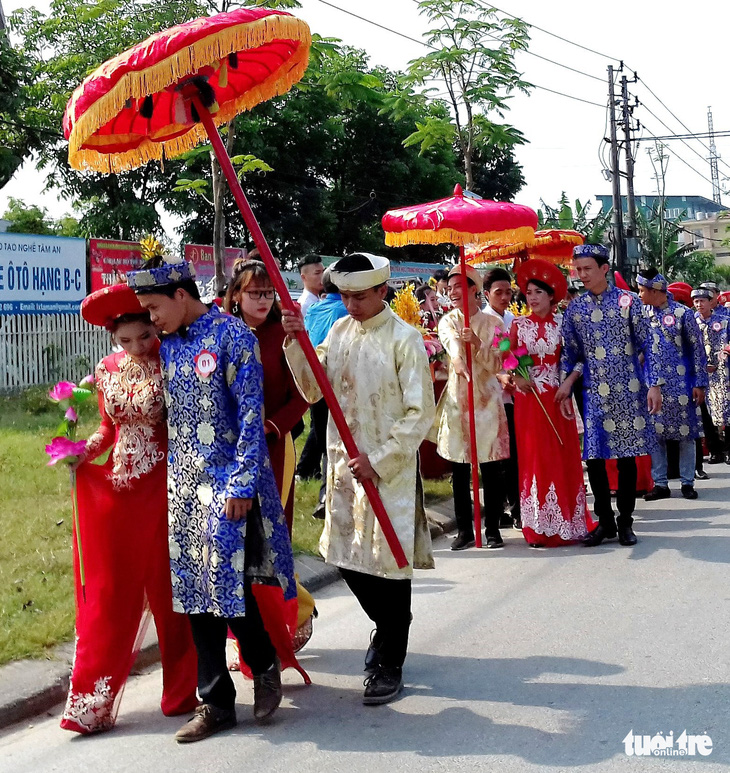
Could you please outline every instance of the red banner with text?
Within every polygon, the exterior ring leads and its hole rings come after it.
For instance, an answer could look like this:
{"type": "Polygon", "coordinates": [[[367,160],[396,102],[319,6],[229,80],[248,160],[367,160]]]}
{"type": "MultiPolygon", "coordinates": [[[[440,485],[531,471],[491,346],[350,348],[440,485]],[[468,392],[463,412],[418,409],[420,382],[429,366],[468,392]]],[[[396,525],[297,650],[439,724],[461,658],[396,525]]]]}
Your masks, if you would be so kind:
{"type": "MultiPolygon", "coordinates": [[[[196,280],[204,285],[214,280],[215,272],[213,254],[213,246],[207,245],[185,244],[184,249],[184,258],[193,264],[196,274],[196,280]]],[[[230,280],[236,259],[246,257],[247,251],[243,248],[237,248],[227,247],[225,254],[225,264],[224,269],[226,278],[230,280]]]]}
{"type": "Polygon", "coordinates": [[[89,247],[91,278],[91,292],[121,282],[127,271],[138,269],[142,263],[142,249],[139,242],[116,241],[101,239],[89,239],[89,247]]]}

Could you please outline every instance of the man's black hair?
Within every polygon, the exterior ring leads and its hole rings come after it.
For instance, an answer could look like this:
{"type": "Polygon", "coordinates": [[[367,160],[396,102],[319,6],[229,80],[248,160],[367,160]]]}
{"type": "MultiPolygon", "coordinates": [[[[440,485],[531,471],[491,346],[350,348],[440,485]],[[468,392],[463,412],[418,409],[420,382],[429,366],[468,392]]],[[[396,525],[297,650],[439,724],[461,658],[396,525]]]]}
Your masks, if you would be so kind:
{"type": "Polygon", "coordinates": [[[433,272],[432,277],[436,282],[443,281],[448,281],[448,272],[444,269],[438,269],[433,272]]]}
{"type": "Polygon", "coordinates": [[[305,266],[310,265],[322,264],[322,258],[318,254],[311,253],[301,258],[298,262],[298,269],[300,273],[305,266]]]}
{"type": "Polygon", "coordinates": [[[484,291],[489,292],[493,284],[499,281],[506,281],[511,283],[511,278],[509,273],[505,269],[499,268],[494,268],[487,272],[483,281],[484,291]]]}
{"type": "Polygon", "coordinates": [[[373,270],[374,266],[368,257],[362,254],[355,253],[346,256],[338,260],[334,266],[338,273],[352,273],[373,270]]]}
{"type": "Polygon", "coordinates": [[[639,276],[648,281],[652,280],[660,273],[657,269],[652,267],[639,271],[639,276]]]}
{"type": "Polygon", "coordinates": [[[322,277],[322,283],[323,291],[328,294],[338,294],[339,290],[336,285],[332,282],[330,273],[329,269],[326,269],[322,277]]]}
{"type": "Polygon", "coordinates": [[[182,289],[190,295],[195,300],[200,300],[200,295],[198,287],[194,280],[190,279],[178,283],[155,286],[150,286],[135,288],[136,295],[143,295],[160,294],[170,298],[173,298],[177,289],[182,289]]]}

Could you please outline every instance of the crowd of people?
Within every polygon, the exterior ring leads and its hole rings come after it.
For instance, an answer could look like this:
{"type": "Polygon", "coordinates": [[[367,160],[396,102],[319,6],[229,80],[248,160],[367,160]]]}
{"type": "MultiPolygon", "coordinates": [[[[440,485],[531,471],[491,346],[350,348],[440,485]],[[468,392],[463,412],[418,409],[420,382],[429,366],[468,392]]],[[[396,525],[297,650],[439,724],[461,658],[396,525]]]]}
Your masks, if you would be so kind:
{"type": "Polygon", "coordinates": [[[74,465],[86,559],[86,596],[81,598],[77,555],[77,638],[74,665],[62,727],[83,734],[113,728],[123,688],[142,638],[147,603],[156,621],[162,658],[164,714],[194,714],[175,736],[179,743],[194,742],[236,725],[235,689],[226,658],[227,638],[238,640],[242,669],[253,677],[255,719],[269,719],[282,700],[280,670],[293,666],[309,681],[294,652],[311,636],[313,601],[295,580],[291,541],[295,477],[322,479],[315,517],[325,519],[320,548],[325,561],[338,567],[347,585],[375,626],[364,661],[366,706],[387,703],[400,695],[411,621],[412,570],[434,566],[419,469],[419,453],[430,440],[451,474],[457,532],[450,549],[465,550],[476,544],[470,469],[478,465],[484,494],[483,524],[487,549],[504,548],[503,527],[519,528],[530,548],[547,548],[578,543],[593,547],[616,537],[623,546],[636,544],[633,522],[641,460],[650,457],[651,477],[647,501],[669,497],[669,478],[679,477],[684,498],[696,499],[695,476],[705,477],[703,435],[712,463],[728,461],[730,311],[721,304],[717,285],[671,285],[654,269],[638,273],[638,294],[608,283],[609,254],[601,244],[576,246],[572,264],[585,292],[570,287],[562,270],[543,260],[526,260],[515,270],[442,269],[414,292],[420,306],[420,329],[400,318],[389,306],[389,260],[365,252],[346,256],[325,269],[318,256],[307,256],[299,266],[305,289],[298,309],[281,309],[264,263],[251,259],[237,262],[222,307],[202,303],[190,264],[165,257],[127,275],[127,282],[92,293],[81,306],[84,318],[111,331],[115,349],[96,369],[101,424],[74,465]],[[350,459],[297,337],[307,331],[361,453],[350,459]],[[398,566],[362,485],[374,481],[408,562],[398,566]],[[431,368],[422,331],[438,338],[447,357],[431,368]],[[293,440],[309,408],[310,432],[297,465],[293,440]],[[466,407],[469,382],[474,394],[473,422],[466,407]],[[584,468],[595,504],[589,513],[584,468]],[[476,459],[470,445],[472,422],[476,437],[476,459]],[[111,449],[103,465],[91,463],[111,449]]]}

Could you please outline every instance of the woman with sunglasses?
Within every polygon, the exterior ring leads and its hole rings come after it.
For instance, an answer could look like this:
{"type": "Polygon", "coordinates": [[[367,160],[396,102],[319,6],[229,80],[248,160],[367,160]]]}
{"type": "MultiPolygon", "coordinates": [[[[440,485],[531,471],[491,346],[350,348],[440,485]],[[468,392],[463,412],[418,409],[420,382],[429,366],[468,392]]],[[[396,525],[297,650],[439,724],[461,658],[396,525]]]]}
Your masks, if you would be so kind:
{"type": "MultiPolygon", "coordinates": [[[[283,352],[283,343],[286,336],[281,323],[281,311],[273,285],[263,262],[249,259],[240,259],[234,264],[232,277],[224,301],[224,310],[243,320],[251,329],[258,339],[263,370],[264,390],[264,427],[272,466],[284,509],[288,529],[291,538],[294,507],[294,493],[296,457],[292,430],[302,418],[309,406],[297,389],[283,352]]],[[[298,585],[299,627],[294,642],[295,652],[311,637],[311,619],[314,603],[308,592],[298,585]]]]}

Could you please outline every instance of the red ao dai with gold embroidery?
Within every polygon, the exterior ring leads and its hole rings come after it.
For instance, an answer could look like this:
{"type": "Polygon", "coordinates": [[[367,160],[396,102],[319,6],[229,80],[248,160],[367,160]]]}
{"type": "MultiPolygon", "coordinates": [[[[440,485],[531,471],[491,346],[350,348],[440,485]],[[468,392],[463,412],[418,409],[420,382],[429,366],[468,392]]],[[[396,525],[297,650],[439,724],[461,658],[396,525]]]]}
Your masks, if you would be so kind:
{"type": "Polygon", "coordinates": [[[514,347],[524,346],[535,361],[529,372],[534,391],[515,392],[515,424],[523,534],[528,543],[548,547],[561,545],[582,539],[593,526],[588,514],[577,427],[574,419],[565,419],[555,401],[555,395],[560,384],[559,373],[561,334],[559,321],[551,314],[544,318],[533,315],[515,318],[511,332],[514,347]]]}

